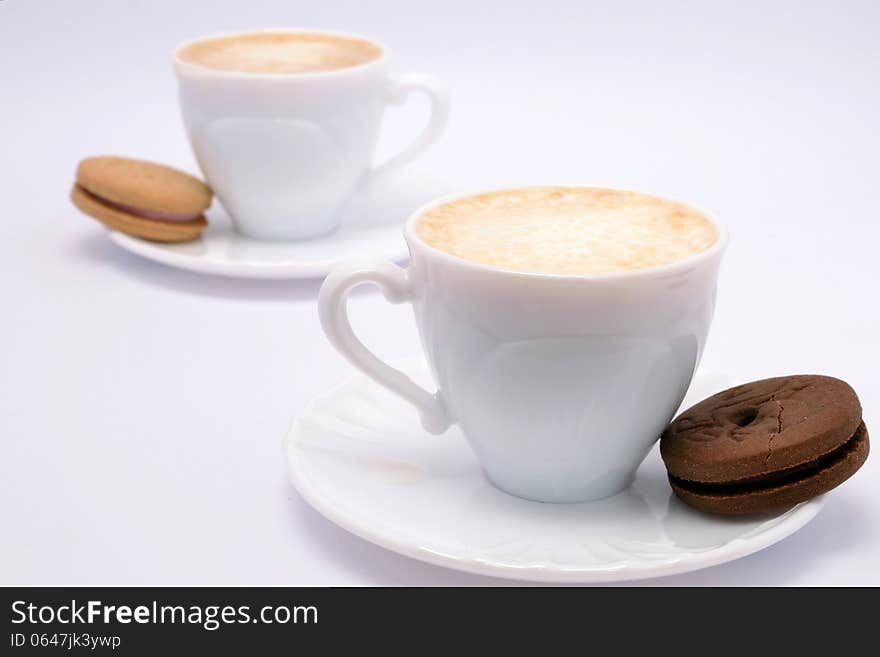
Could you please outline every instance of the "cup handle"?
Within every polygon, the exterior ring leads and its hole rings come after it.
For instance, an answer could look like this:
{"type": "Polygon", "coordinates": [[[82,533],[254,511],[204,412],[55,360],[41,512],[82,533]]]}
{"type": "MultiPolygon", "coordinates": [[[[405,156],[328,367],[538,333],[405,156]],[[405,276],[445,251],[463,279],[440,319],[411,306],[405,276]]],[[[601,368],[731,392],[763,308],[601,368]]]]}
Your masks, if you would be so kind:
{"type": "Polygon", "coordinates": [[[388,90],[389,104],[396,105],[403,104],[412,91],[420,91],[427,95],[431,103],[431,114],[427,125],[414,141],[397,154],[384,163],[375,167],[371,174],[371,179],[380,176],[402,167],[415,159],[431,146],[445,130],[449,115],[449,98],[445,87],[436,79],[426,74],[412,73],[393,79],[388,90]]]}
{"type": "Polygon", "coordinates": [[[432,394],[415,383],[406,375],[377,358],[354,334],[347,314],[347,297],[352,288],[364,283],[371,283],[379,287],[386,299],[394,304],[412,300],[412,289],[408,276],[408,271],[390,262],[373,263],[350,263],[334,270],[323,282],[318,296],[318,310],[323,330],[331,343],[350,363],[377,382],[415,406],[419,413],[423,428],[434,435],[445,432],[452,423],[440,393],[432,394]]]}

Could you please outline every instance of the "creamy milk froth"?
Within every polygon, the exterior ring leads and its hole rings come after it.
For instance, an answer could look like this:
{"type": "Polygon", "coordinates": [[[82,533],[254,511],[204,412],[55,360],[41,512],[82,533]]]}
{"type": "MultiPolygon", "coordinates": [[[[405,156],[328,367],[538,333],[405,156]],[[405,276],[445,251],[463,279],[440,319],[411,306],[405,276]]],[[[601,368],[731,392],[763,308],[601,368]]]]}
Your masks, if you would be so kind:
{"type": "Polygon", "coordinates": [[[718,238],[715,228],[700,212],[678,202],[632,192],[586,187],[536,187],[487,193],[451,201],[428,210],[416,223],[416,233],[428,245],[458,257],[484,264],[522,272],[566,274],[602,274],[650,268],[682,260],[710,248],[718,238]]]}
{"type": "Polygon", "coordinates": [[[315,33],[280,33],[255,33],[205,39],[187,45],[178,54],[182,60],[211,69],[234,72],[283,74],[321,72],[358,66],[379,58],[383,53],[379,46],[364,39],[315,33]]]}

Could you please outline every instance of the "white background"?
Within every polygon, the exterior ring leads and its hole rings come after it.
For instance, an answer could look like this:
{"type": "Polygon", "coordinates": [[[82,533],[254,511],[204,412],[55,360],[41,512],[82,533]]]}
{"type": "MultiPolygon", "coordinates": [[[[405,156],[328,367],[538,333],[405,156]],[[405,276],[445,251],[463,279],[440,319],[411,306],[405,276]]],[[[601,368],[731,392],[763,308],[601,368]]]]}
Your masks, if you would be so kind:
{"type": "MultiPolygon", "coordinates": [[[[711,209],[734,234],[722,274],[719,305],[704,365],[750,379],[792,373],[828,373],[849,381],[861,397],[869,429],[879,420],[880,147],[880,4],[873,2],[542,2],[269,0],[141,1],[0,0],[0,313],[0,584],[494,584],[500,581],[462,574],[401,558],[341,531],[307,507],[287,483],[280,443],[291,418],[313,396],[352,374],[322,337],[314,310],[318,282],[237,281],[175,271],[123,252],[66,200],[76,164],[83,156],[110,153],[153,159],[197,172],[182,130],[168,54],[177,41],[200,34],[246,27],[301,26],[364,32],[392,45],[395,71],[425,70],[449,82],[454,111],[448,132],[421,165],[460,184],[494,186],[524,182],[596,182],[663,193],[711,209]]],[[[647,584],[880,584],[880,457],[874,455],[858,475],[832,494],[819,517],[796,535],[759,554],[726,565],[647,584]]],[[[365,292],[352,299],[354,320],[368,342],[389,359],[418,350],[410,313],[365,292]]],[[[426,108],[417,101],[389,114],[382,151],[391,151],[417,130],[426,108]]]]}

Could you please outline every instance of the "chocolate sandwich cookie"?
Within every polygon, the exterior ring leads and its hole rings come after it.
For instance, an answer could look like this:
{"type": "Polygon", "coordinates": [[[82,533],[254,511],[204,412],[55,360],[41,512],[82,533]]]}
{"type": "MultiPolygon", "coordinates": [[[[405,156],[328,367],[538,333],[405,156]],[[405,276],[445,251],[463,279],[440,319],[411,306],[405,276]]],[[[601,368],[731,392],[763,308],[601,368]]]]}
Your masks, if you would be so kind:
{"type": "Polygon", "coordinates": [[[801,375],[767,379],[738,386],[712,396],[685,411],[670,424],[661,437],[660,448],[673,490],[685,503],[705,511],[728,514],[760,513],[786,508],[831,490],[853,475],[866,460],[869,450],[868,435],[858,397],[848,384],[831,376],[801,375]]]}
{"type": "Polygon", "coordinates": [[[177,242],[195,239],[208,225],[203,213],[211,204],[212,192],[202,181],[181,171],[155,163],[116,157],[105,156],[88,158],[79,163],[70,199],[81,211],[105,224],[108,228],[153,241],[177,242]]]}

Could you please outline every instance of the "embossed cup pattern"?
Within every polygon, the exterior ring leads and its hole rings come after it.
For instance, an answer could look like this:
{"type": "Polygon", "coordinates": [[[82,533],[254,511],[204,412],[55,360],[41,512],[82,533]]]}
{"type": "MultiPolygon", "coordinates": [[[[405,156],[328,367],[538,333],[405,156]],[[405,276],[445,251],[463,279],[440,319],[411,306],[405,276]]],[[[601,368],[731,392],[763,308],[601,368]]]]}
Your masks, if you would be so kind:
{"type": "Polygon", "coordinates": [[[415,281],[413,307],[422,342],[447,411],[466,435],[491,481],[504,490],[522,497],[544,501],[575,501],[600,498],[624,489],[683,399],[702,353],[712,316],[717,262],[656,279],[646,276],[631,282],[625,279],[586,280],[520,276],[489,270],[462,270],[454,260],[436,262],[431,252],[411,242],[413,257],[408,276],[415,281]]]}
{"type": "Polygon", "coordinates": [[[346,200],[354,193],[368,165],[373,143],[346,146],[343,140],[314,123],[288,118],[225,118],[191,128],[191,141],[205,175],[217,189],[217,195],[236,223],[239,232],[255,238],[272,239],[276,237],[307,238],[331,231],[336,227],[335,219],[346,200]]]}

